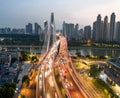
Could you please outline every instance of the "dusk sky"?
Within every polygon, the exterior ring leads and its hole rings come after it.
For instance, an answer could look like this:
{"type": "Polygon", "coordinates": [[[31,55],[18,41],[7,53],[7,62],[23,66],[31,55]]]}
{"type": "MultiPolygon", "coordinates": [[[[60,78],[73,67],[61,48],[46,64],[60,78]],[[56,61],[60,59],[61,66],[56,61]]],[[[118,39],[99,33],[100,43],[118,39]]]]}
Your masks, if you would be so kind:
{"type": "Polygon", "coordinates": [[[57,30],[62,28],[62,24],[65,19],[66,22],[73,23],[77,23],[82,27],[86,25],[92,25],[93,21],[95,21],[98,14],[101,14],[103,20],[105,15],[107,15],[109,18],[110,21],[110,16],[112,12],[115,12],[117,21],[120,21],[120,0],[0,0],[0,28],[4,27],[19,28],[25,28],[25,26],[28,22],[35,23],[33,22],[37,22],[41,25],[43,25],[43,21],[46,20],[50,21],[50,13],[53,12],[54,12],[55,16],[55,21],[57,30]]]}

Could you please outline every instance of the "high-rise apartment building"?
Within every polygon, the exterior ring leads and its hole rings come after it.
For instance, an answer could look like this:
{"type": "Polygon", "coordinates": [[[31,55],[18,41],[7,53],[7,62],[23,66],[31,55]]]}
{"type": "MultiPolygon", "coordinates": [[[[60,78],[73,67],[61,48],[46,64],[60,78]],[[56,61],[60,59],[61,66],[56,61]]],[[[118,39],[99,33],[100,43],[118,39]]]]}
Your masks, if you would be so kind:
{"type": "Polygon", "coordinates": [[[29,22],[26,26],[26,33],[32,34],[33,29],[32,28],[32,24],[30,23],[29,22]]]}
{"type": "Polygon", "coordinates": [[[74,31],[75,33],[74,24],[70,23],[65,23],[64,21],[63,26],[63,34],[66,34],[67,40],[70,40],[75,38],[75,34],[74,31]]]}
{"type": "Polygon", "coordinates": [[[79,25],[77,24],[76,23],[74,33],[72,33],[72,35],[74,38],[74,39],[78,40],[79,38],[79,33],[78,35],[79,31],[79,25]]]}
{"type": "Polygon", "coordinates": [[[108,18],[109,17],[105,16],[104,20],[103,33],[103,41],[108,41],[109,39],[109,27],[108,18]]]}
{"type": "Polygon", "coordinates": [[[115,20],[116,16],[115,13],[113,13],[111,14],[110,25],[110,32],[109,37],[110,35],[109,40],[111,42],[115,41],[114,40],[115,34],[115,20]]]}
{"type": "Polygon", "coordinates": [[[40,32],[40,28],[41,28],[39,24],[37,23],[35,23],[34,26],[34,32],[35,34],[39,34],[40,32]]]}
{"type": "Polygon", "coordinates": [[[92,40],[95,41],[96,40],[97,34],[96,35],[97,31],[96,33],[97,26],[97,22],[96,21],[93,23],[93,27],[92,40]]]}
{"type": "Polygon", "coordinates": [[[95,39],[95,40],[100,42],[101,41],[103,40],[103,21],[101,21],[101,16],[100,13],[97,17],[96,26],[95,39]]]}
{"type": "Polygon", "coordinates": [[[63,36],[67,37],[66,33],[67,31],[67,25],[64,20],[63,25],[63,29],[62,33],[63,31],[63,36]]]}
{"type": "Polygon", "coordinates": [[[83,39],[84,37],[84,31],[85,30],[81,29],[79,31],[79,39],[83,39]]]}
{"type": "Polygon", "coordinates": [[[116,30],[116,34],[115,41],[120,43],[120,21],[118,22],[117,23],[116,30]]]}
{"type": "Polygon", "coordinates": [[[84,36],[85,40],[90,40],[91,38],[91,26],[85,26],[84,29],[84,36]]]}
{"type": "Polygon", "coordinates": [[[74,24],[70,23],[68,26],[68,30],[69,32],[68,33],[69,39],[74,39],[74,37],[75,36],[74,31],[74,24]],[[73,33],[74,35],[74,36],[73,35],[72,37],[73,33]]]}

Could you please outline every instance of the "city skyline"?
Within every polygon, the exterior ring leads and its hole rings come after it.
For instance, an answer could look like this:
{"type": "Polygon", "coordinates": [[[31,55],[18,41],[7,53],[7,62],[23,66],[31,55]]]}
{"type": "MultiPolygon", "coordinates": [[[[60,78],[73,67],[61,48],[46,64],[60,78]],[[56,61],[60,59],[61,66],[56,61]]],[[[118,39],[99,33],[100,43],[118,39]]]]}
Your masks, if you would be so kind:
{"type": "MultiPolygon", "coordinates": [[[[77,20],[77,23],[71,22],[78,18],[68,21],[66,14],[63,16],[67,18],[62,18],[62,19],[66,21],[61,21],[61,20],[62,14],[58,12],[53,11],[52,10],[48,16],[50,16],[48,22],[45,18],[41,23],[37,21],[31,22],[38,18],[32,17],[34,11],[29,9],[30,14],[26,15],[20,15],[21,13],[16,10],[15,12],[19,13],[20,17],[16,17],[16,14],[10,14],[10,16],[14,15],[13,19],[7,19],[12,21],[14,23],[12,24],[19,23],[18,27],[13,28],[9,27],[3,28],[0,27],[0,98],[23,98],[21,97],[30,98],[120,98],[120,21],[116,19],[117,13],[116,15],[114,11],[107,16],[100,13],[95,15],[95,19],[92,20],[91,24],[89,24],[90,20],[88,21],[87,19],[80,23],[77,20]],[[27,15],[33,18],[32,19],[24,20],[25,24],[23,28],[19,27],[20,23],[23,23],[23,20],[20,22],[14,20],[14,17],[19,18],[27,15]],[[63,26],[63,30],[58,30],[59,25],[63,26]],[[57,24],[57,31],[56,28],[56,22],[57,24]],[[80,26],[84,24],[84,27],[80,26]],[[61,14],[61,16],[57,16],[61,14]],[[60,24],[58,20],[60,20],[60,24]]],[[[46,15],[41,13],[41,17],[46,16],[49,12],[46,15]]],[[[91,12],[91,16],[87,15],[86,17],[90,17],[91,20],[92,14],[91,12]]],[[[31,9],[35,9],[31,5],[31,9]]],[[[42,12],[46,12],[42,8],[42,12]]],[[[24,0],[25,3],[29,0],[24,0]]],[[[6,23],[10,21],[5,20],[6,23]]],[[[24,17],[21,18],[24,19],[24,17]]]]}
{"type": "Polygon", "coordinates": [[[115,12],[116,16],[116,21],[120,21],[120,10],[119,12],[120,6],[119,8],[120,1],[118,0],[116,2],[112,0],[105,0],[107,1],[101,0],[96,0],[98,1],[92,0],[93,1],[89,0],[84,1],[80,0],[72,1],[74,0],[61,0],[59,1],[55,0],[51,0],[51,2],[50,2],[47,0],[42,1],[36,0],[19,0],[21,1],[15,0],[7,1],[1,0],[0,3],[2,4],[0,7],[0,13],[1,11],[0,20],[0,25],[1,29],[3,27],[19,28],[23,28],[29,21],[31,23],[38,22],[43,28],[44,20],[50,20],[48,16],[52,12],[56,13],[55,14],[56,28],[58,29],[62,29],[62,24],[65,19],[66,22],[73,23],[77,23],[81,26],[79,27],[83,27],[87,25],[92,25],[93,21],[95,21],[98,14],[101,14],[103,20],[106,15],[108,16],[108,21],[110,21],[110,16],[112,12],[115,12]]]}

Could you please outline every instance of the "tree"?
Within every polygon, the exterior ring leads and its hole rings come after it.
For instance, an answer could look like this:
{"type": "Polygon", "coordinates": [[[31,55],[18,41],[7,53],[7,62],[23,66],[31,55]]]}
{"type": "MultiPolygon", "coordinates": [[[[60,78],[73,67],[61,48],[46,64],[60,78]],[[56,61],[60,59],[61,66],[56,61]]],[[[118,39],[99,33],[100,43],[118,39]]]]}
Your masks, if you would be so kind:
{"type": "Polygon", "coordinates": [[[77,49],[75,54],[79,57],[81,57],[81,54],[77,49]]]}
{"type": "Polygon", "coordinates": [[[8,90],[8,94],[9,98],[12,98],[14,94],[14,90],[11,86],[8,90]]]}
{"type": "Polygon", "coordinates": [[[25,96],[23,95],[19,95],[18,98],[25,98],[25,96]]]}
{"type": "Polygon", "coordinates": [[[95,78],[97,78],[99,76],[102,69],[100,69],[96,66],[95,65],[91,65],[90,72],[89,70],[90,76],[91,76],[95,78]]]}
{"type": "Polygon", "coordinates": [[[16,84],[15,83],[11,83],[5,82],[2,86],[1,84],[0,91],[0,98],[12,98],[14,94],[16,88],[16,84]]]}
{"type": "Polygon", "coordinates": [[[29,60],[29,56],[27,55],[30,54],[26,51],[21,51],[22,60],[25,61],[29,60]]]}
{"type": "Polygon", "coordinates": [[[38,63],[39,59],[38,60],[37,56],[32,56],[31,60],[33,61],[31,62],[38,63]]]}
{"type": "Polygon", "coordinates": [[[30,83],[30,80],[28,76],[26,75],[25,75],[22,80],[22,83],[23,87],[28,87],[30,83]]]}
{"type": "Polygon", "coordinates": [[[12,88],[16,89],[16,84],[14,83],[12,83],[10,84],[12,88]]]}
{"type": "Polygon", "coordinates": [[[3,98],[7,98],[8,96],[7,92],[8,92],[7,88],[5,87],[3,87],[2,90],[2,94],[3,98]]]}
{"type": "Polygon", "coordinates": [[[3,95],[2,90],[3,90],[0,86],[0,98],[3,98],[3,95]]]}

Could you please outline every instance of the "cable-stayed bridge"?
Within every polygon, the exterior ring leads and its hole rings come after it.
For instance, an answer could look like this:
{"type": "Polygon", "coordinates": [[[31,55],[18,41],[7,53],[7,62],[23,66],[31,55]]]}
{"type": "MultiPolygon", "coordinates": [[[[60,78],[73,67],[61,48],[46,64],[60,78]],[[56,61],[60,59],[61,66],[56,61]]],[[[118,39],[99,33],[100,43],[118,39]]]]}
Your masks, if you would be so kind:
{"type": "Polygon", "coordinates": [[[46,34],[45,41],[43,47],[44,47],[42,51],[43,51],[43,56],[40,61],[38,65],[38,73],[36,77],[36,98],[102,98],[99,94],[94,91],[90,91],[83,85],[82,80],[80,81],[79,77],[72,63],[69,53],[67,45],[67,41],[65,37],[63,35],[59,35],[59,39],[56,39],[55,23],[54,19],[54,15],[55,14],[51,13],[50,26],[48,30],[48,24],[46,27],[45,32],[46,30],[46,34]],[[56,73],[58,73],[57,75],[58,78],[56,79],[56,73]],[[57,83],[60,82],[61,84],[61,85],[57,83]],[[65,92],[64,94],[62,93],[65,92]]]}

